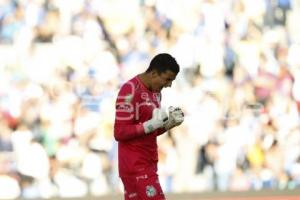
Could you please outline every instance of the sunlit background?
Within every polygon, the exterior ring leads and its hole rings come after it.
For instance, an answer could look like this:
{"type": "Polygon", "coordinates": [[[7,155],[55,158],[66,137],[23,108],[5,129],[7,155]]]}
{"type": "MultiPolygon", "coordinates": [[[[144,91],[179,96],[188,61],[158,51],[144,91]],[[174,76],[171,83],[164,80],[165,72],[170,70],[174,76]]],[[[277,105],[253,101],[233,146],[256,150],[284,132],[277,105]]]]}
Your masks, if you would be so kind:
{"type": "Polygon", "coordinates": [[[270,189],[279,190],[300,188],[300,4],[299,0],[17,0],[0,0],[0,199],[70,197],[98,196],[122,193],[123,187],[118,177],[116,143],[113,137],[114,105],[118,89],[123,82],[144,71],[155,54],[163,52],[171,53],[181,66],[181,71],[172,87],[163,91],[162,105],[174,105],[183,107],[186,117],[182,125],[159,137],[159,174],[165,194],[213,191],[241,191],[270,189]]]}

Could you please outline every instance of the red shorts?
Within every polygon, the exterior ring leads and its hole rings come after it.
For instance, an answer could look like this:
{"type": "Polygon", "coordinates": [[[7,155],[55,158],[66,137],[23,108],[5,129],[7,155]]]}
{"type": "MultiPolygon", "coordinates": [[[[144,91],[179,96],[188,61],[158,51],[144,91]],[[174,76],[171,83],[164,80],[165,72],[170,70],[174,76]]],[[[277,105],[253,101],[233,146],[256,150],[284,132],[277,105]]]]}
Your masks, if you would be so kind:
{"type": "Polygon", "coordinates": [[[158,177],[156,174],[152,175],[149,175],[145,174],[140,176],[132,177],[122,177],[121,179],[123,183],[125,192],[124,195],[124,199],[127,200],[165,200],[165,197],[160,185],[158,177]]]}

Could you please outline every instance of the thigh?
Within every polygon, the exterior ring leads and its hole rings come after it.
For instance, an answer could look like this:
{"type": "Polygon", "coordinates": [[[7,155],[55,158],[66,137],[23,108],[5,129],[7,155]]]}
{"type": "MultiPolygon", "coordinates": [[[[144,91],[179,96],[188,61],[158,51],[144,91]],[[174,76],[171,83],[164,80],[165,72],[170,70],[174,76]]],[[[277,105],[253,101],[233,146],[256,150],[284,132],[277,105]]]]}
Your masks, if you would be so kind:
{"type": "Polygon", "coordinates": [[[140,198],[140,200],[165,200],[165,197],[163,192],[157,175],[155,174],[156,175],[147,176],[149,175],[140,176],[136,177],[136,186],[138,194],[138,195],[140,198]]]}
{"type": "Polygon", "coordinates": [[[122,182],[123,182],[124,190],[124,200],[141,200],[138,195],[136,184],[136,180],[135,177],[127,177],[125,178],[121,178],[122,182]]]}
{"type": "Polygon", "coordinates": [[[127,200],[165,200],[165,197],[160,185],[160,183],[157,175],[149,175],[145,174],[140,176],[132,177],[121,178],[122,181],[124,186],[124,199],[127,200]]]}

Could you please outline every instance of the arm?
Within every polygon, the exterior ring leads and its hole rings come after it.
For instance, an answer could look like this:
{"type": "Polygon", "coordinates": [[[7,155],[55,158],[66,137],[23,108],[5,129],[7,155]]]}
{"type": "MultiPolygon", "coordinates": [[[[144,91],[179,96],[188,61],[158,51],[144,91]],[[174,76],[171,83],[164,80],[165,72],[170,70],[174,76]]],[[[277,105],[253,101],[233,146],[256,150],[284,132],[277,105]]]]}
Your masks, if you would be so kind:
{"type": "Polygon", "coordinates": [[[117,141],[125,141],[144,135],[150,134],[155,132],[157,134],[162,134],[166,130],[164,127],[168,121],[168,117],[166,112],[162,109],[158,108],[154,108],[152,112],[152,118],[142,123],[134,124],[125,124],[127,123],[121,124],[115,123],[115,137],[117,141]]]}
{"type": "Polygon", "coordinates": [[[145,135],[143,126],[141,125],[143,124],[127,124],[129,125],[123,124],[115,124],[114,129],[114,136],[117,141],[125,141],[139,137],[143,135],[145,135]]]}
{"type": "Polygon", "coordinates": [[[117,141],[125,141],[139,137],[145,134],[144,129],[142,124],[136,124],[134,119],[135,117],[135,105],[134,107],[135,92],[134,85],[130,83],[127,83],[121,88],[116,101],[116,111],[115,115],[114,132],[114,136],[117,141]]]}
{"type": "Polygon", "coordinates": [[[165,132],[163,126],[167,123],[168,117],[167,113],[164,109],[156,108],[153,109],[151,119],[148,120],[142,123],[137,123],[136,119],[136,109],[135,105],[138,103],[135,101],[139,101],[134,92],[130,93],[128,89],[125,89],[129,86],[124,86],[120,91],[117,99],[116,106],[116,114],[114,130],[114,136],[117,141],[126,141],[132,139],[137,138],[146,134],[157,132],[161,133],[165,132]]]}

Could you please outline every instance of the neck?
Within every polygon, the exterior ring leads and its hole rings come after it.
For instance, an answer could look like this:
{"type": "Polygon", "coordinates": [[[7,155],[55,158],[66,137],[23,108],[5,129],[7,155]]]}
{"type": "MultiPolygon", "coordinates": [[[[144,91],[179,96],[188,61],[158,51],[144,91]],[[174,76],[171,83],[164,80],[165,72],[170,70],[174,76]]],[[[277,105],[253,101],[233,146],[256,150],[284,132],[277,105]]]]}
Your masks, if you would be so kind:
{"type": "Polygon", "coordinates": [[[148,74],[145,72],[138,75],[139,78],[146,87],[150,90],[153,89],[151,87],[149,74],[148,74]]]}

